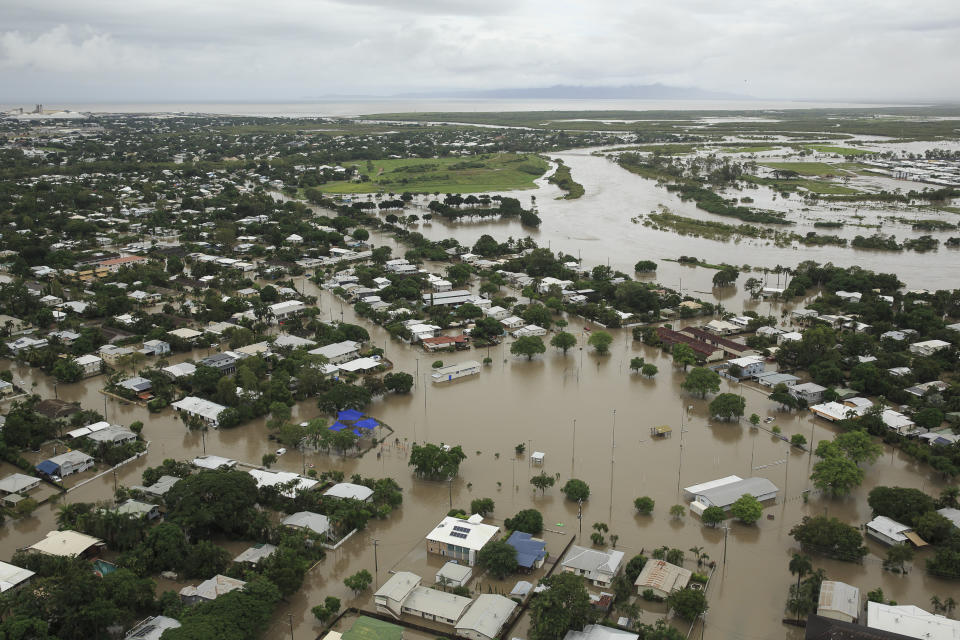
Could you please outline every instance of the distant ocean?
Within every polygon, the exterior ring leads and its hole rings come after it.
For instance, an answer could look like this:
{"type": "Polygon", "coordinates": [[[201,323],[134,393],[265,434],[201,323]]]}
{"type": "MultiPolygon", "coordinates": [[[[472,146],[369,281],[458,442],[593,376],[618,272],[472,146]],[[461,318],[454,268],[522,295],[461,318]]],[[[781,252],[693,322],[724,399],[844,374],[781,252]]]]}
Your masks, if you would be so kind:
{"type": "MultiPolygon", "coordinates": [[[[554,111],[615,110],[641,111],[662,110],[710,110],[721,111],[809,109],[814,108],[871,108],[905,105],[790,101],[749,100],[582,100],[560,99],[520,100],[491,99],[372,99],[364,100],[285,102],[262,102],[124,103],[44,103],[44,109],[65,109],[82,112],[139,114],[158,113],[212,114],[275,117],[314,117],[331,116],[344,117],[383,113],[441,112],[554,111]]],[[[18,107],[30,108],[34,105],[0,104],[0,111],[18,107]]]]}

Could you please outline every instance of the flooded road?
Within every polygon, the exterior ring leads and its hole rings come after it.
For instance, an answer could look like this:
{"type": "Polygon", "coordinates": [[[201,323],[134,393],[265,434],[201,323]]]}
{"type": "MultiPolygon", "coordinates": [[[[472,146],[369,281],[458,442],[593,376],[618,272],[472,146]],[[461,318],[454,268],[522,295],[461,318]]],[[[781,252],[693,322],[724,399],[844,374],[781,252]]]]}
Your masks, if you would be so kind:
{"type": "MultiPolygon", "coordinates": [[[[659,350],[633,343],[627,330],[615,331],[611,354],[601,358],[585,348],[580,319],[569,318],[580,343],[565,356],[553,349],[530,362],[512,357],[506,344],[489,350],[493,362],[477,377],[442,386],[425,383],[430,362],[441,357],[446,363],[487,356],[487,350],[452,354],[428,354],[388,339],[382,328],[370,327],[372,343],[385,345],[397,370],[420,374],[412,394],[378,399],[367,411],[392,427],[401,444],[436,442],[462,445],[468,457],[452,485],[415,480],[403,449],[387,445],[379,458],[371,453],[361,458],[291,453],[281,457],[275,468],[301,472],[303,465],[397,479],[406,493],[403,506],[385,521],[375,521],[309,573],[302,590],[278,608],[269,638],[284,633],[292,614],[296,640],[314,638],[319,629],[309,609],[330,594],[360,606],[371,606],[369,593],[354,600],[341,581],[362,568],[374,571],[372,538],[378,539],[379,582],[383,583],[390,569],[412,569],[426,574],[422,539],[452,505],[467,508],[473,498],[490,497],[497,503],[493,518],[500,521],[527,507],[542,510],[547,527],[570,535],[577,532],[577,505],[564,500],[558,488],[571,476],[585,480],[593,490],[583,512],[585,536],[594,522],[606,522],[627,557],[665,544],[685,550],[699,545],[719,564],[724,556],[724,530],[703,527],[693,515],[674,520],[667,513],[682,487],[732,474],[763,476],[782,489],[776,503],[764,509],[767,517],[753,527],[731,523],[726,542],[726,564],[719,566],[709,591],[710,605],[704,638],[800,638],[800,632],[780,625],[790,577],[786,566],[796,547],[788,531],[804,515],[827,513],[856,524],[869,520],[866,492],[878,484],[909,486],[937,494],[942,484],[926,469],[890,451],[868,471],[864,485],[848,499],[801,498],[809,486],[810,456],[745,423],[712,423],[707,416],[707,400],[691,397],[678,387],[684,376],[659,350]],[[541,469],[528,464],[531,451],[545,452],[544,472],[561,476],[557,485],[541,497],[528,482],[541,469]],[[629,372],[629,359],[640,355],[661,369],[650,381],[629,372]],[[647,494],[657,502],[652,517],[635,516],[633,499],[647,494]],[[649,439],[650,426],[671,424],[675,436],[662,442],[649,439]],[[528,453],[517,458],[513,447],[524,442],[528,453]]],[[[815,566],[866,591],[877,587],[902,604],[927,605],[932,594],[948,595],[955,586],[922,573],[923,551],[914,562],[918,569],[903,577],[881,571],[882,547],[868,541],[871,552],[862,566],[814,558],[815,566]]],[[[187,432],[171,410],[152,416],[143,408],[108,401],[108,419],[124,424],[143,419],[150,448],[147,456],[118,470],[120,485],[139,484],[142,470],[167,458],[191,458],[201,453],[201,436],[187,432]]],[[[231,430],[208,432],[206,452],[254,463],[274,448],[262,419],[231,430]]],[[[748,414],[771,415],[786,435],[802,432],[812,443],[835,435],[831,425],[808,416],[778,413],[766,394],[750,386],[724,382],[721,390],[744,394],[748,414]]],[[[8,523],[0,531],[4,560],[55,526],[56,506],[44,505],[28,520],[8,523]]],[[[59,397],[102,411],[104,398],[97,392],[102,377],[58,388],[59,397]]],[[[109,474],[67,494],[69,502],[106,500],[113,494],[113,476],[109,474]]],[[[15,365],[13,374],[44,397],[53,396],[51,380],[15,365]]],[[[319,308],[340,316],[340,302],[307,282],[307,293],[320,296],[319,308]]],[[[294,417],[304,419],[318,415],[313,401],[299,404],[294,417]]],[[[343,318],[362,323],[346,305],[343,318]]],[[[736,295],[724,304],[737,306],[736,295]]],[[[550,545],[555,554],[563,544],[550,545]]],[[[779,317],[779,306],[768,309],[779,317]]]]}

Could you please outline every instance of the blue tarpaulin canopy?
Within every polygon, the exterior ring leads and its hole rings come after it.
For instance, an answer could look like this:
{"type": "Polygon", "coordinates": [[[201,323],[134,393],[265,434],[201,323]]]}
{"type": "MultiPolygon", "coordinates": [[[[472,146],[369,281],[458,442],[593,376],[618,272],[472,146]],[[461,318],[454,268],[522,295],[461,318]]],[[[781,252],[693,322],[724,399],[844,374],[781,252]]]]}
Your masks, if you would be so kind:
{"type": "Polygon", "coordinates": [[[339,411],[337,418],[341,421],[355,421],[361,419],[363,415],[360,411],[349,409],[347,410],[339,411]]]}
{"type": "Polygon", "coordinates": [[[357,429],[353,429],[353,432],[356,436],[361,437],[363,436],[362,432],[357,429]]]}
{"type": "Polygon", "coordinates": [[[339,431],[349,427],[346,425],[340,422],[336,422],[328,428],[331,431],[339,431]]]}
{"type": "Polygon", "coordinates": [[[60,469],[59,465],[49,460],[45,460],[36,465],[36,469],[40,472],[47,475],[54,475],[59,473],[60,469]]]}
{"type": "Polygon", "coordinates": [[[380,425],[374,418],[368,418],[363,420],[357,421],[354,426],[361,429],[373,429],[380,425]]]}

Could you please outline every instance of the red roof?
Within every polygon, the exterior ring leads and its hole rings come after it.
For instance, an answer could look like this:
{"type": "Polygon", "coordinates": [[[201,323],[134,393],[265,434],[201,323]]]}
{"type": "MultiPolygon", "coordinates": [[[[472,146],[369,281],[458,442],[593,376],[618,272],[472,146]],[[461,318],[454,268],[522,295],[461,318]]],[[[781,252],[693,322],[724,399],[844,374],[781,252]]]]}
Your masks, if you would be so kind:
{"type": "Polygon", "coordinates": [[[696,339],[688,335],[671,330],[664,327],[658,327],[656,330],[659,338],[669,346],[678,343],[688,344],[694,351],[707,356],[713,355],[718,349],[706,343],[696,339]]]}
{"type": "Polygon", "coordinates": [[[457,336],[444,336],[425,338],[421,341],[426,344],[447,344],[466,343],[466,337],[462,335],[457,336]]]}
{"type": "Polygon", "coordinates": [[[682,330],[682,331],[704,342],[721,347],[726,351],[738,354],[751,350],[747,345],[710,333],[698,327],[688,327],[682,330]]]}

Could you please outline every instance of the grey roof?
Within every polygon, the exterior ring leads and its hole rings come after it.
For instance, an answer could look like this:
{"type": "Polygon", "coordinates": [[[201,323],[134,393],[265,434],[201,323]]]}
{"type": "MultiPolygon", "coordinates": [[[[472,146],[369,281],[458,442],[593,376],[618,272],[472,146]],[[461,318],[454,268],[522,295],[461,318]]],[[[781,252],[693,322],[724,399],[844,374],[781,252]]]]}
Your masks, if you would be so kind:
{"type": "Polygon", "coordinates": [[[400,571],[391,576],[374,594],[375,597],[381,597],[402,602],[410,593],[414,588],[418,586],[421,580],[420,576],[410,572],[400,571]]]}
{"type": "Polygon", "coordinates": [[[139,623],[129,631],[125,637],[125,640],[159,640],[163,634],[167,629],[179,628],[182,624],[175,619],[164,616],[155,616],[144,620],[139,623]]]}
{"type": "Polygon", "coordinates": [[[329,520],[326,516],[306,511],[302,511],[289,516],[281,522],[285,525],[300,528],[306,528],[311,530],[318,534],[323,534],[330,530],[329,520]]]}
{"type": "Polygon", "coordinates": [[[758,498],[764,495],[777,492],[779,488],[766,478],[752,477],[702,491],[696,494],[697,497],[703,497],[713,505],[725,508],[730,506],[743,495],[748,494],[758,498]]]}
{"type": "Polygon", "coordinates": [[[481,594],[477,598],[455,626],[458,633],[465,630],[478,633],[488,638],[495,638],[506,623],[518,605],[511,599],[495,594],[481,594]]]}
{"type": "Polygon", "coordinates": [[[562,566],[580,570],[588,572],[588,577],[594,580],[594,575],[598,573],[609,574],[615,574],[622,561],[624,553],[619,551],[604,552],[573,545],[562,562],[562,566]]]}
{"type": "Polygon", "coordinates": [[[277,550],[276,546],[269,544],[263,543],[250,547],[233,559],[233,561],[238,563],[245,562],[256,564],[262,559],[269,557],[277,550]]]}
{"type": "Polygon", "coordinates": [[[133,487],[147,493],[156,496],[162,496],[172,488],[181,478],[175,476],[165,475],[159,478],[154,484],[147,487],[133,487]]]}
{"type": "Polygon", "coordinates": [[[37,478],[18,473],[13,473],[0,480],[0,492],[9,493],[16,493],[40,483],[40,480],[37,478]]]}
{"type": "Polygon", "coordinates": [[[335,498],[348,499],[354,499],[364,501],[373,495],[373,490],[363,485],[359,485],[350,483],[338,483],[325,492],[324,495],[335,498]]]}
{"type": "Polygon", "coordinates": [[[408,608],[448,620],[459,620],[464,611],[471,605],[471,599],[435,589],[417,586],[411,592],[403,604],[403,608],[408,608]]]}
{"type": "Polygon", "coordinates": [[[159,508],[155,505],[138,501],[131,499],[129,499],[117,507],[116,506],[115,512],[123,515],[133,515],[142,517],[147,515],[152,511],[159,508]]]}
{"type": "Polygon", "coordinates": [[[640,637],[638,634],[602,625],[592,624],[585,625],[582,631],[568,630],[563,640],[636,640],[640,637]]]}

